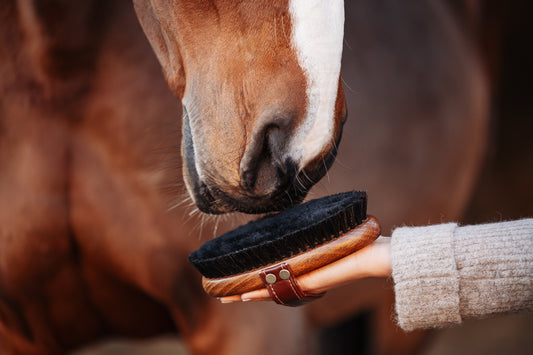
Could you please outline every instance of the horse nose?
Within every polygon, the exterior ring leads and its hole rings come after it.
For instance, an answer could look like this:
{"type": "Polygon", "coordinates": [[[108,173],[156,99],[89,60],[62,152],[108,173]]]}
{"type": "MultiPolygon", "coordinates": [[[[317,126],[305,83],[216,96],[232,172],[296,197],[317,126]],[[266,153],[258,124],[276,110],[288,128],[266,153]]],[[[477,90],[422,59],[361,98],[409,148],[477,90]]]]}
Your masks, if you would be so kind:
{"type": "Polygon", "coordinates": [[[260,125],[252,131],[251,137],[246,147],[240,164],[241,182],[243,189],[252,193],[256,196],[271,196],[282,190],[285,190],[292,182],[296,174],[296,166],[291,160],[286,158],[286,147],[290,132],[288,132],[287,126],[275,121],[281,121],[273,118],[272,122],[267,122],[260,125]]]}

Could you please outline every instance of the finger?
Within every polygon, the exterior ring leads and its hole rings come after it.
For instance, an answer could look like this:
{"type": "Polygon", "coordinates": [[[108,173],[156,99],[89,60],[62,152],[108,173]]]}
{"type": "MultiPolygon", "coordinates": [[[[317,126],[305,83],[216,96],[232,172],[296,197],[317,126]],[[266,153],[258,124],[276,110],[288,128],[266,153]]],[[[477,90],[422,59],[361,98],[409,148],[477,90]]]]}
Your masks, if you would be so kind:
{"type": "Polygon", "coordinates": [[[234,295],[230,296],[220,297],[217,299],[222,303],[230,303],[242,301],[241,296],[242,295],[234,295]]]}
{"type": "Polygon", "coordinates": [[[260,289],[245,293],[241,295],[234,295],[230,296],[220,297],[217,299],[222,303],[227,303],[253,301],[260,301],[271,300],[267,290],[265,289],[260,289]]]}
{"type": "Polygon", "coordinates": [[[256,290],[245,293],[241,295],[241,299],[244,301],[254,301],[267,300],[271,300],[270,296],[267,290],[263,288],[263,289],[256,290]]]}

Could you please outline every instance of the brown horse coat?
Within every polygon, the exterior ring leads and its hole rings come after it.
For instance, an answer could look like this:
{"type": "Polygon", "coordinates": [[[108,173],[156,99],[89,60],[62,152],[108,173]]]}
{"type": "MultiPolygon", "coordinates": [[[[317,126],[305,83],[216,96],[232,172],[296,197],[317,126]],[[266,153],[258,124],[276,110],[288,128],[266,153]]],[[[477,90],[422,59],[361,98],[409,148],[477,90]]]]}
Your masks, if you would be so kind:
{"type": "MultiPolygon", "coordinates": [[[[179,108],[163,80],[160,69],[138,25],[130,3],[93,0],[84,2],[7,0],[0,4],[0,350],[7,354],[58,354],[109,336],[143,337],[178,330],[193,352],[211,354],[308,353],[316,348],[315,328],[349,317],[363,307],[382,310],[375,333],[385,340],[377,349],[411,349],[410,339],[395,331],[389,318],[390,296],[371,280],[338,290],[307,308],[289,309],[269,304],[220,305],[201,290],[200,277],[185,260],[188,253],[213,234],[213,219],[204,220],[184,203],[171,210],[167,208],[186,194],[181,175],[179,108]]],[[[348,24],[343,77],[349,86],[348,119],[337,165],[311,196],[356,188],[368,190],[371,197],[370,212],[380,217],[386,231],[401,222],[422,223],[458,218],[467,200],[483,149],[486,111],[486,87],[475,56],[443,5],[418,6],[353,2],[346,3],[348,24]]],[[[218,222],[219,231],[234,225],[236,221],[218,222]]]]}

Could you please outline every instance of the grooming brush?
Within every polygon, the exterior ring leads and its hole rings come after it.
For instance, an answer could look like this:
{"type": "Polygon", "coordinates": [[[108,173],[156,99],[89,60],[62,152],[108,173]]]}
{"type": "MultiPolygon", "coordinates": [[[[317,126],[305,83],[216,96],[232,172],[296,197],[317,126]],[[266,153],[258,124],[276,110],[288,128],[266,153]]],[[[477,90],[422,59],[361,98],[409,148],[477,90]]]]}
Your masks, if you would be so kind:
{"type": "Polygon", "coordinates": [[[366,215],[367,197],[365,192],[352,191],[312,200],[274,215],[267,216],[234,229],[206,243],[189,255],[189,261],[203,274],[203,287],[209,295],[219,297],[239,294],[266,287],[272,299],[280,304],[293,306],[302,304],[323,295],[308,293],[301,290],[296,281],[296,277],[317,269],[353,253],[374,241],[380,235],[380,225],[374,217],[366,215]]]}

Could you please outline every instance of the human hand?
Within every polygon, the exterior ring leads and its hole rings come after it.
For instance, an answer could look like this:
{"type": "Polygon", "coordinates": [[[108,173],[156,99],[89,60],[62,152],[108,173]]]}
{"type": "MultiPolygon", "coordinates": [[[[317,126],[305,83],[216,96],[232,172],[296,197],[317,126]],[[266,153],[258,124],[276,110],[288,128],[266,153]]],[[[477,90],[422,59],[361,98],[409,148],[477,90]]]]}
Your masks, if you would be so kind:
{"type": "MultiPolygon", "coordinates": [[[[381,236],[372,243],[364,248],[356,252],[323,267],[298,277],[297,281],[303,291],[315,293],[320,293],[328,290],[354,281],[362,278],[371,277],[386,277],[390,276],[392,271],[390,245],[390,238],[381,236]]],[[[219,298],[219,302],[228,303],[242,301],[252,301],[271,300],[267,290],[264,288],[237,295],[228,296],[219,298]]]]}

